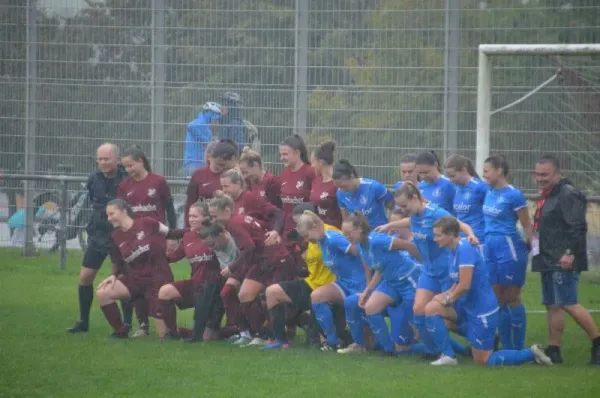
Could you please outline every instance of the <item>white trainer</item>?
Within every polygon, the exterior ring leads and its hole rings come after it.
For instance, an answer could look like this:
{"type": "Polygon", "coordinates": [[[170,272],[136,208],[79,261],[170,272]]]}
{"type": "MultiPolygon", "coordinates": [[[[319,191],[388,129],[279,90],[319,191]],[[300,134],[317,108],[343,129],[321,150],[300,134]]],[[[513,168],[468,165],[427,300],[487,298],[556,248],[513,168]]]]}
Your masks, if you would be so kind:
{"type": "Polygon", "coordinates": [[[252,340],[252,338],[247,336],[241,336],[231,344],[241,346],[243,346],[251,342],[252,340]]]}
{"type": "Polygon", "coordinates": [[[246,344],[245,345],[241,345],[241,347],[261,347],[266,345],[270,343],[266,340],[262,339],[258,337],[254,337],[253,339],[246,344]]]}
{"type": "Polygon", "coordinates": [[[339,349],[338,348],[337,353],[342,354],[360,354],[366,352],[365,348],[360,345],[356,343],[351,344],[345,348],[339,349]]]}
{"type": "Polygon", "coordinates": [[[531,350],[534,356],[536,363],[544,365],[551,366],[553,365],[551,358],[546,355],[542,346],[537,344],[531,346],[531,350]]]}
{"type": "Polygon", "coordinates": [[[432,365],[437,366],[454,365],[458,365],[458,362],[456,358],[453,358],[442,354],[439,359],[430,363],[432,365]]]}

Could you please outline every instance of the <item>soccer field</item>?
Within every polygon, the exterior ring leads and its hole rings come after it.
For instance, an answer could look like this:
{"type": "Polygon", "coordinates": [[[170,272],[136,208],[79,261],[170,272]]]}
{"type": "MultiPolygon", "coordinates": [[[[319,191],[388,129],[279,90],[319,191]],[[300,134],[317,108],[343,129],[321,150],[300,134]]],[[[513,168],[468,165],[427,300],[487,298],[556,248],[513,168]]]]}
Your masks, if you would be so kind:
{"type": "MultiPolygon", "coordinates": [[[[584,333],[569,319],[562,348],[565,364],[549,368],[535,365],[507,368],[476,368],[470,359],[459,358],[460,367],[434,368],[418,358],[382,359],[375,355],[349,357],[307,349],[299,344],[297,348],[276,352],[262,352],[257,349],[233,347],[221,341],[192,345],[177,341],[160,342],[154,337],[143,340],[114,341],[106,338],[111,332],[95,301],[92,309],[91,332],[84,335],[69,335],[64,331],[77,317],[77,278],[81,256],[77,251],[70,254],[67,270],[59,271],[55,256],[24,258],[14,249],[0,249],[0,309],[2,333],[0,341],[0,397],[68,397],[72,396],[115,397],[173,396],[262,397],[272,396],[329,397],[388,397],[392,396],[513,397],[600,397],[600,368],[588,366],[589,342],[584,333]]],[[[600,308],[600,275],[589,273],[581,281],[581,301],[590,308],[600,308]]],[[[545,315],[533,314],[528,317],[528,343],[546,343],[545,315]]],[[[541,310],[538,275],[531,275],[524,292],[528,310],[541,310]]],[[[189,273],[189,266],[182,262],[173,266],[177,278],[185,278],[189,273]]],[[[179,315],[180,324],[191,325],[191,310],[179,315]]],[[[106,276],[110,268],[107,261],[100,276],[106,276]]],[[[596,321],[600,323],[600,314],[595,314],[596,321]]]]}

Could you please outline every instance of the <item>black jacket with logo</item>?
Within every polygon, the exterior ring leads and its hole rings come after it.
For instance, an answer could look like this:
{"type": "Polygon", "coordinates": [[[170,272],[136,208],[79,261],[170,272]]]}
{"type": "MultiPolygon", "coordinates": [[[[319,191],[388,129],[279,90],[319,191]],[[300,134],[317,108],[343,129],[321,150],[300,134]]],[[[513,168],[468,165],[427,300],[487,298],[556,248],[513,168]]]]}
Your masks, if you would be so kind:
{"type": "Polygon", "coordinates": [[[90,175],[86,186],[88,193],[92,211],[91,219],[86,228],[89,243],[99,248],[108,250],[110,248],[111,234],[113,229],[112,225],[108,222],[106,212],[106,206],[108,202],[116,198],[118,187],[122,180],[126,178],[126,173],[123,167],[119,165],[115,176],[110,178],[106,177],[102,172],[98,170],[90,175]]]}
{"type": "Polygon", "coordinates": [[[560,269],[559,260],[568,250],[574,257],[573,271],[584,271],[588,270],[587,245],[586,239],[587,231],[587,223],[586,219],[587,201],[586,196],[574,187],[568,179],[561,179],[553,188],[546,199],[539,217],[539,244],[540,254],[532,258],[532,271],[538,272],[560,269]]]}

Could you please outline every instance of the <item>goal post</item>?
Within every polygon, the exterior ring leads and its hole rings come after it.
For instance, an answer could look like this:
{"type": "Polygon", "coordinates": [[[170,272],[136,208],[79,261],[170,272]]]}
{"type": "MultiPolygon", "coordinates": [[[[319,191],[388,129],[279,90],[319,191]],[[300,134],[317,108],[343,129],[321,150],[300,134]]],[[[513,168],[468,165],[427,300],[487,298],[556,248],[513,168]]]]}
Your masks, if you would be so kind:
{"type": "MultiPolygon", "coordinates": [[[[503,56],[569,55],[573,56],[582,55],[600,55],[600,44],[538,44],[534,45],[522,44],[479,44],[478,69],[477,106],[476,133],[476,170],[480,173],[483,169],[483,164],[490,152],[490,119],[493,114],[491,107],[492,103],[492,57],[503,56]]],[[[524,100],[530,93],[518,100],[514,104],[524,100]]]]}

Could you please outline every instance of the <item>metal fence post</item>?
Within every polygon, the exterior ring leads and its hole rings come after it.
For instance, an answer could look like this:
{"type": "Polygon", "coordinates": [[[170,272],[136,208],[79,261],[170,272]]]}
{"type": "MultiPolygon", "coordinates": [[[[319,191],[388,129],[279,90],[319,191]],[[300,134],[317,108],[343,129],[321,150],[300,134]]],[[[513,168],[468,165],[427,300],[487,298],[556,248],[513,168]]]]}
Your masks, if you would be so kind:
{"type": "MultiPolygon", "coordinates": [[[[25,146],[24,150],[25,162],[25,174],[34,174],[36,169],[35,163],[36,155],[36,148],[35,139],[36,135],[37,87],[37,44],[38,40],[37,33],[37,0],[27,0],[26,66],[25,135],[25,146]]],[[[22,253],[26,256],[34,255],[36,252],[33,242],[33,232],[34,216],[37,209],[33,209],[33,200],[35,185],[34,181],[25,181],[24,187],[25,219],[25,242],[22,253]]]]}
{"type": "Polygon", "coordinates": [[[444,78],[445,82],[444,87],[444,115],[443,119],[444,141],[444,160],[448,157],[450,153],[455,153],[458,148],[458,122],[459,100],[459,89],[460,45],[460,0],[447,0],[445,11],[445,59],[444,78]]]}
{"type": "Polygon", "coordinates": [[[67,213],[69,210],[67,192],[67,183],[64,175],[60,182],[61,184],[60,215],[59,234],[56,239],[60,239],[60,268],[64,270],[66,267],[66,258],[67,250],[66,252],[67,240],[67,213]]]}
{"type": "Polygon", "coordinates": [[[151,161],[155,172],[165,175],[165,153],[164,120],[165,90],[164,86],[166,78],[165,27],[165,7],[164,0],[152,0],[152,44],[151,42],[152,62],[151,101],[151,161]]]}
{"type": "Polygon", "coordinates": [[[306,134],[307,120],[307,110],[308,106],[307,101],[308,59],[308,22],[309,0],[295,0],[295,52],[294,85],[294,121],[293,119],[294,132],[299,134],[304,138],[306,134]]]}

